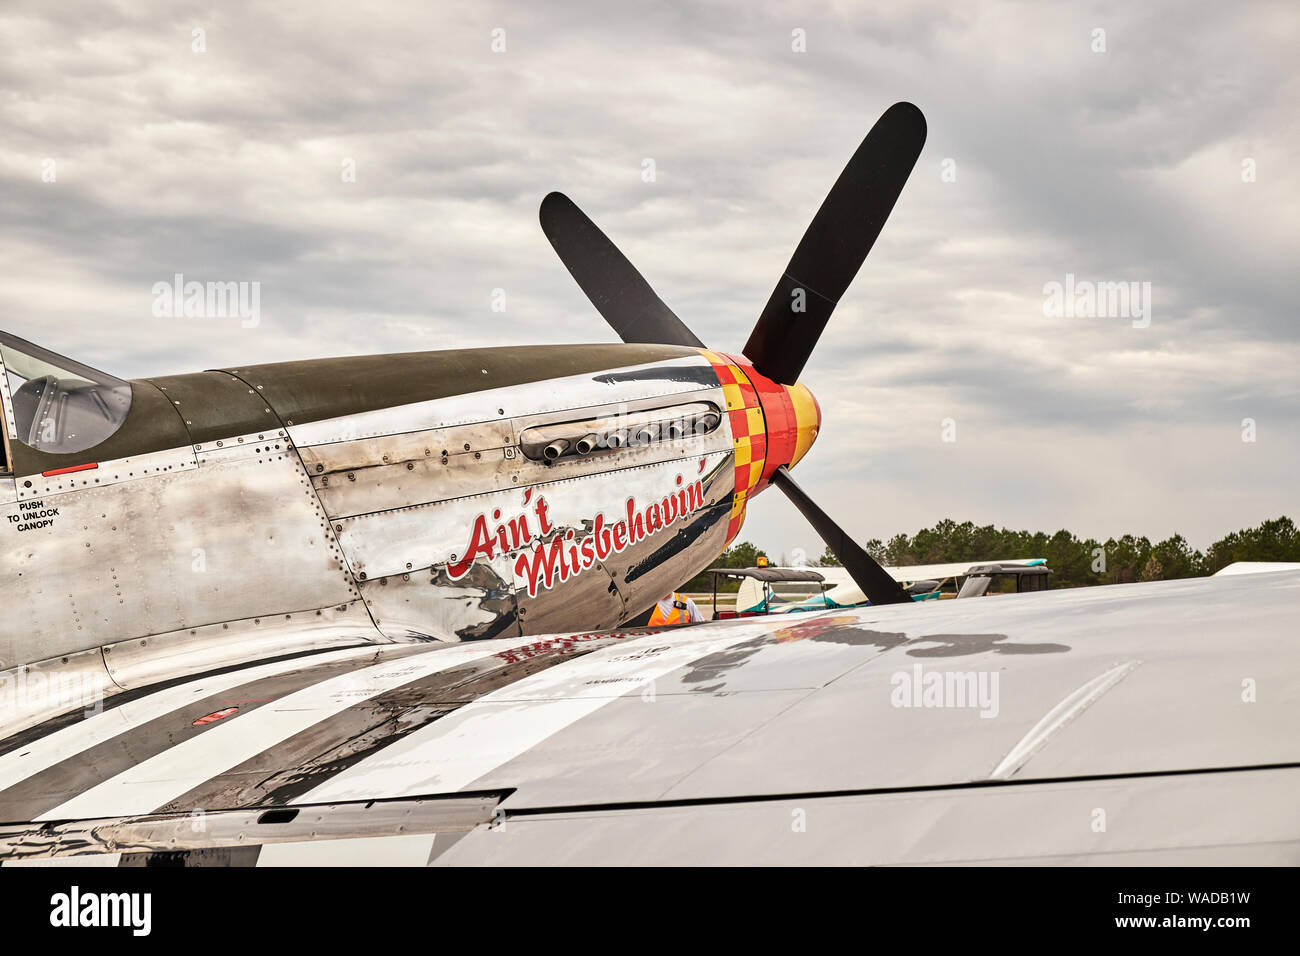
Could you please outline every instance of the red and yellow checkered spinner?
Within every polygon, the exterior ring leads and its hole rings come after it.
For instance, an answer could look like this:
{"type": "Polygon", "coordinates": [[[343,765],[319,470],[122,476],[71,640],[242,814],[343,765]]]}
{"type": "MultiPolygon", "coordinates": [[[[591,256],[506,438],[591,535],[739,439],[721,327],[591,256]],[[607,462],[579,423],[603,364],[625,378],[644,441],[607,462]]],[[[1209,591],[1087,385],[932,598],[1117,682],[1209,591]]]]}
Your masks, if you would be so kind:
{"type": "Polygon", "coordinates": [[[728,545],[735,539],[742,527],[748,500],[767,486],[775,469],[782,465],[793,467],[807,452],[817,437],[821,420],[820,407],[810,390],[800,382],[787,387],[764,376],[745,357],[701,349],[716,372],[725,397],[735,456],[734,490],[727,537],[728,545]]]}

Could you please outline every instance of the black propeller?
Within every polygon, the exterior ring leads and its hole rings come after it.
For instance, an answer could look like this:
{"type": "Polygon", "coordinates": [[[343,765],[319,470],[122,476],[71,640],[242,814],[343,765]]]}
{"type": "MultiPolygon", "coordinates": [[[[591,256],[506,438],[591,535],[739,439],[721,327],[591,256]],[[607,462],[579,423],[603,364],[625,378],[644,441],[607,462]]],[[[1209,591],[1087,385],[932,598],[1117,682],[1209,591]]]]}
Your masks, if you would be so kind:
{"type": "Polygon", "coordinates": [[[657,295],[637,270],[600,229],[567,196],[553,191],[543,199],[539,214],[542,229],[563,263],[600,313],[626,343],[673,344],[703,348],[702,343],[657,295]]]}
{"type": "Polygon", "coordinates": [[[805,517],[848,572],[854,582],[873,605],[910,602],[911,598],[901,584],[892,577],[798,486],[784,465],[777,468],[772,476],[771,483],[780,488],[805,517]]]}
{"type": "MultiPolygon", "coordinates": [[[[851,158],[803,236],[785,272],[761,314],[743,351],[759,372],[776,382],[794,385],[837,303],[858,271],[884,225],[924,145],[927,124],[917,106],[898,102],[882,115],[851,158]]],[[[541,202],[540,221],[546,236],[586,295],[624,342],[674,344],[703,348],[703,344],[656,294],[632,264],[584,213],[566,196],[553,191],[541,202]]],[[[911,601],[905,590],[795,483],[783,464],[770,479],[799,508],[873,605],[911,601]]]]}
{"type": "Polygon", "coordinates": [[[854,278],[883,227],[924,145],[927,124],[917,107],[905,102],[892,105],[872,128],[849,161],[807,229],[742,350],[760,372],[772,379],[790,386],[795,383],[842,294],[854,278]]]}

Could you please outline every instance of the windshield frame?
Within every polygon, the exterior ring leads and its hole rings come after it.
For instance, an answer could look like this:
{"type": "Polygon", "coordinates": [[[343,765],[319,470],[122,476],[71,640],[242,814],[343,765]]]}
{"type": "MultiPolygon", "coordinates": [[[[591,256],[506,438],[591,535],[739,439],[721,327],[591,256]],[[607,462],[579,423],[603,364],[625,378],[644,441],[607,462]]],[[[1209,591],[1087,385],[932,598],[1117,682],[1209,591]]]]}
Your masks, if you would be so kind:
{"type": "Polygon", "coordinates": [[[0,352],[0,417],[3,417],[3,426],[0,430],[0,442],[3,452],[3,461],[0,461],[0,475],[14,475],[13,453],[10,442],[17,439],[16,425],[12,405],[7,370],[4,363],[3,352],[0,352]]]}
{"type": "Polygon", "coordinates": [[[8,470],[13,471],[14,444],[18,444],[41,454],[58,456],[79,454],[104,442],[117,433],[129,415],[133,401],[133,392],[130,382],[6,332],[0,330],[0,401],[3,405],[4,425],[8,470]],[[91,432],[89,436],[61,436],[50,444],[43,442],[34,444],[29,440],[32,435],[20,436],[17,429],[18,423],[9,376],[13,375],[28,383],[44,377],[53,382],[40,366],[47,366],[60,374],[59,382],[71,382],[79,391],[83,389],[96,397],[105,415],[104,430],[91,432]],[[20,369],[4,358],[6,350],[16,359],[29,360],[36,367],[20,369]]]}

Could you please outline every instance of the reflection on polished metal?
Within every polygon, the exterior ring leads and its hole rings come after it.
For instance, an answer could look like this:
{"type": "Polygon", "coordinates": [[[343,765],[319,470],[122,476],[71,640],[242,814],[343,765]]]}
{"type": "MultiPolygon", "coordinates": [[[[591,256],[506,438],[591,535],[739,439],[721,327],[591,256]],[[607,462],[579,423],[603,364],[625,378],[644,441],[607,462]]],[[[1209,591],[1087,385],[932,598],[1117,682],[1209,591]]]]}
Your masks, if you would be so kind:
{"type": "MultiPolygon", "coordinates": [[[[0,711],[0,730],[10,733],[136,687],[221,667],[363,643],[473,640],[614,626],[638,614],[709,563],[738,531],[753,469],[737,467],[736,450],[763,422],[756,394],[743,437],[726,415],[729,359],[688,347],[628,346],[502,349],[388,357],[383,380],[367,381],[368,359],[299,363],[132,382],[130,411],[110,439],[79,453],[57,454],[15,441],[13,478],[0,480],[0,510],[21,548],[5,552],[0,601],[31,609],[25,620],[6,619],[0,637],[0,689],[23,687],[0,711]],[[507,384],[482,379],[482,369],[499,371],[507,384]]],[[[80,367],[42,350],[49,366],[80,367]]]]}
{"type": "Polygon", "coordinates": [[[711,433],[721,421],[717,406],[712,400],[664,405],[645,401],[626,402],[590,410],[591,418],[548,422],[525,429],[520,436],[520,448],[527,457],[552,461],[564,456],[581,456],[659,440],[675,440],[684,437],[687,431],[682,420],[689,422],[694,433],[703,434],[711,433]]]}

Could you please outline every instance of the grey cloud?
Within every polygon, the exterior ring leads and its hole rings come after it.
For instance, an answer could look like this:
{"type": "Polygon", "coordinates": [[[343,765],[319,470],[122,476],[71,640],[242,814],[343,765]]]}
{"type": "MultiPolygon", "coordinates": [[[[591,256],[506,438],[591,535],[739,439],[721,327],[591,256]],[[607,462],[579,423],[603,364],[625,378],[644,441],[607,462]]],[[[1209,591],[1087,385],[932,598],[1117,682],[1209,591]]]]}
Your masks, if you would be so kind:
{"type": "MultiPolygon", "coordinates": [[[[1290,4],[1045,7],[928,2],[869,10],[830,4],[527,4],[185,5],[15,2],[0,14],[1,242],[23,271],[0,292],[6,329],[134,375],[313,355],[613,338],[552,255],[536,223],[537,203],[550,188],[568,192],[614,237],[665,298],[710,345],[737,352],[808,221],[870,123],[893,99],[912,99],[928,114],[930,143],[895,213],[805,374],[828,412],[827,431],[801,471],[832,512],[882,515],[860,532],[884,535],[952,514],[1011,524],[1116,528],[1238,526],[1256,519],[1221,487],[1228,481],[1269,505],[1287,501],[1300,438],[1271,425],[1254,460],[1204,441],[1249,415],[1270,423],[1288,419],[1298,395],[1277,364],[1295,358],[1294,281],[1300,201],[1284,164],[1300,145],[1293,49],[1300,16],[1290,4]],[[179,271],[197,278],[262,280],[266,322],[256,331],[151,318],[148,288],[179,271]],[[1084,279],[1152,281],[1157,317],[1141,336],[1118,320],[1053,324],[1042,316],[1042,286],[1070,271],[1084,279]],[[1103,454],[1144,461],[1146,486],[1118,467],[1110,479],[1134,486],[1124,505],[1067,476],[1103,454]],[[961,450],[934,447],[938,419],[960,417],[961,450]],[[1056,497],[1029,492],[1025,479],[1049,462],[1056,497]],[[1242,157],[1259,159],[1259,182],[1240,183],[1242,157]],[[1088,51],[1092,27],[1107,28],[1108,53],[1088,51]],[[508,53],[489,52],[489,30],[506,28],[508,53]],[[190,29],[206,28],[208,53],[190,53],[190,29]],[[40,161],[58,160],[59,183],[40,183],[40,161]],[[489,311],[489,294],[501,287],[511,303],[504,314],[489,311]],[[807,30],[808,53],[790,52],[793,28],[807,30]],[[957,160],[958,182],[940,181],[943,158],[957,160]],[[342,159],[357,161],[357,183],[340,182],[342,159]],[[655,160],[656,182],[641,182],[644,158],[655,160]],[[1169,446],[1154,456],[1147,427],[1169,446]]],[[[812,539],[785,505],[762,498],[745,533],[777,551],[812,539]]]]}

